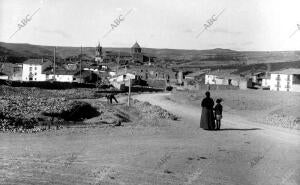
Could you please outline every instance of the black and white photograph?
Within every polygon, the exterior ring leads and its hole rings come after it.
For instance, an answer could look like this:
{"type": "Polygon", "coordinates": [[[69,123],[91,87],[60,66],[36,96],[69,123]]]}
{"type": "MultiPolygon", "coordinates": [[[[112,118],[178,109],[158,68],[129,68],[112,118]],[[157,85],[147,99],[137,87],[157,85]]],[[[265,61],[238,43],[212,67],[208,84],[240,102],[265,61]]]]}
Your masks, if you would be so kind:
{"type": "Polygon", "coordinates": [[[0,0],[0,185],[300,185],[300,0],[111,0],[0,0]]]}

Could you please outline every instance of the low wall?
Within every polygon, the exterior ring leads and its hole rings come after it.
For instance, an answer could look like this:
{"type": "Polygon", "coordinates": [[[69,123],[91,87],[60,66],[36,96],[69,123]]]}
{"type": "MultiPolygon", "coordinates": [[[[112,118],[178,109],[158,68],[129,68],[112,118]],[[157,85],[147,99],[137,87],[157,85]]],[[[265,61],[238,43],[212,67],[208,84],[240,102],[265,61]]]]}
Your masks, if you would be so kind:
{"type": "Polygon", "coordinates": [[[184,88],[182,89],[189,90],[194,90],[192,91],[197,90],[235,90],[239,89],[239,87],[230,85],[212,85],[200,84],[196,84],[194,85],[186,85],[183,87],[181,87],[181,89],[184,88]]]}
{"type": "Polygon", "coordinates": [[[158,88],[165,89],[166,87],[166,81],[164,80],[147,80],[147,83],[149,87],[158,88]]]}
{"type": "Polygon", "coordinates": [[[66,82],[30,82],[12,81],[0,80],[0,85],[9,85],[13,87],[37,87],[43,89],[64,89],[81,88],[95,88],[95,84],[74,83],[66,82]]]}

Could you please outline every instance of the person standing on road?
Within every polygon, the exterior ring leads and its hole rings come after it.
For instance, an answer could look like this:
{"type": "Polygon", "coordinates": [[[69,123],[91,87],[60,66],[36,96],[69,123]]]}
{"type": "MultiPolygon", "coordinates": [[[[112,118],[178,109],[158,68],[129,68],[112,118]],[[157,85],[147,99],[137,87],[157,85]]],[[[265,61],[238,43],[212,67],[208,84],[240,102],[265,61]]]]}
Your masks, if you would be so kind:
{"type": "Polygon", "coordinates": [[[220,130],[222,115],[223,106],[221,105],[222,99],[217,99],[216,102],[217,104],[214,109],[215,111],[216,126],[216,130],[220,130]]]}
{"type": "Polygon", "coordinates": [[[201,104],[202,108],[202,111],[200,123],[200,128],[202,128],[206,130],[214,130],[215,128],[215,122],[213,110],[214,106],[214,102],[212,98],[210,97],[210,93],[208,90],[205,94],[206,96],[207,97],[203,99],[201,104]]]}
{"type": "Polygon", "coordinates": [[[118,102],[116,98],[114,93],[111,93],[109,96],[110,103],[112,104],[112,103],[113,98],[116,103],[118,103],[118,102]]]}

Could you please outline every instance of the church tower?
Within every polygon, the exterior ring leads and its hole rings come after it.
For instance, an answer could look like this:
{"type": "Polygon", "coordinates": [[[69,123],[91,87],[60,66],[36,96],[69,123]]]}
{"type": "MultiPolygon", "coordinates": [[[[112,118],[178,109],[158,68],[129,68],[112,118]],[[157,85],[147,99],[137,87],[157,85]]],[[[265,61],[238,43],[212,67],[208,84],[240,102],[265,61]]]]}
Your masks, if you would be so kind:
{"type": "Polygon", "coordinates": [[[102,62],[103,60],[103,53],[102,48],[100,44],[100,41],[96,47],[96,51],[95,60],[97,62],[102,62]]]}
{"type": "Polygon", "coordinates": [[[131,54],[134,61],[135,62],[137,62],[142,63],[143,61],[142,49],[138,43],[136,41],[135,43],[131,48],[131,54]]]}

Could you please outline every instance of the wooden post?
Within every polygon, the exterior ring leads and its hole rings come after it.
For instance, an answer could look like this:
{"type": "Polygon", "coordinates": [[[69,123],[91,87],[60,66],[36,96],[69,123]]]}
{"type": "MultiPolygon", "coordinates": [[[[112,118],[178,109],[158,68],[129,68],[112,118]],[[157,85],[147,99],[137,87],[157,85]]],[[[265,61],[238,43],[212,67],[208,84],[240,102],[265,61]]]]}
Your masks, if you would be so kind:
{"type": "Polygon", "coordinates": [[[54,78],[53,78],[55,82],[56,80],[55,81],[56,69],[56,47],[54,47],[54,61],[53,68],[54,78]]]}
{"type": "Polygon", "coordinates": [[[129,86],[128,99],[128,105],[130,108],[130,103],[131,89],[131,79],[129,77],[129,86]]]}
{"type": "Polygon", "coordinates": [[[119,71],[120,57],[120,51],[119,49],[117,61],[117,66],[116,73],[118,76],[119,71]]]}
{"type": "Polygon", "coordinates": [[[82,83],[82,46],[81,44],[80,53],[80,83],[82,83]]]}

